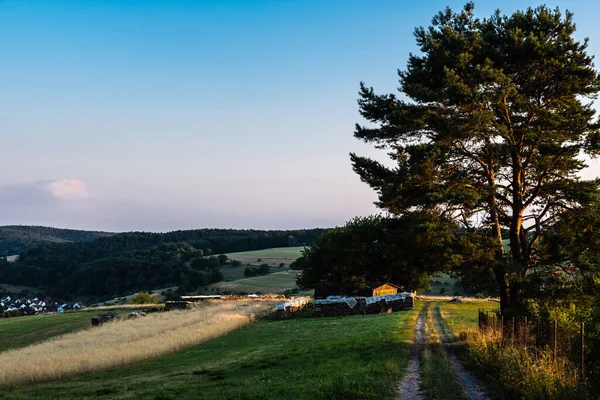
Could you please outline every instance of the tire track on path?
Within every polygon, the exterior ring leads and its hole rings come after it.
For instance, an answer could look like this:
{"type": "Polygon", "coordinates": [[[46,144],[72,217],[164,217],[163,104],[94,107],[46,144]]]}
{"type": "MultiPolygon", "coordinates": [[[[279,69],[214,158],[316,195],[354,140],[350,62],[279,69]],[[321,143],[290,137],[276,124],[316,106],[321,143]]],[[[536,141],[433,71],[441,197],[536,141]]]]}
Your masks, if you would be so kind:
{"type": "Polygon", "coordinates": [[[395,400],[423,400],[423,396],[420,394],[419,389],[421,382],[421,377],[420,360],[424,342],[424,333],[425,321],[427,317],[427,312],[429,303],[426,303],[419,313],[415,331],[414,343],[406,373],[399,385],[396,394],[395,400]]]}
{"type": "Polygon", "coordinates": [[[453,351],[448,345],[451,340],[447,335],[445,330],[441,328],[442,319],[443,321],[438,304],[435,308],[433,314],[433,319],[434,325],[443,344],[455,375],[456,375],[467,397],[473,400],[489,400],[483,388],[478,382],[476,378],[471,374],[461,365],[453,351]]]}

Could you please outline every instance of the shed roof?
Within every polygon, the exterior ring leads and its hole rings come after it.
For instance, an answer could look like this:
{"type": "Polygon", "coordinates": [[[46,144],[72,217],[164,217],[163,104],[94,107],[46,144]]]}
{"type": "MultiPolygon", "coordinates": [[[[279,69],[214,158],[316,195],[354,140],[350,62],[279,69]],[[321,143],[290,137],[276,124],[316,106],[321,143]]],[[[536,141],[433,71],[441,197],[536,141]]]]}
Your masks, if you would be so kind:
{"type": "Polygon", "coordinates": [[[386,285],[388,285],[398,289],[403,289],[400,286],[393,284],[389,282],[386,282],[373,288],[374,289],[380,288],[386,285]]]}

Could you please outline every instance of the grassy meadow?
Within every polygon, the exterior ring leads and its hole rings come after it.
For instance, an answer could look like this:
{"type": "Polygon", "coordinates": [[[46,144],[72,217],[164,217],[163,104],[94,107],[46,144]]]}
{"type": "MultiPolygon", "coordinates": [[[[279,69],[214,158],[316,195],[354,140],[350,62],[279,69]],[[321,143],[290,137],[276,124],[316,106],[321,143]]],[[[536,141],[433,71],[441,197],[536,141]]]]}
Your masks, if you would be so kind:
{"type": "Polygon", "coordinates": [[[277,258],[294,260],[298,258],[302,255],[301,252],[304,248],[302,245],[297,247],[288,247],[270,248],[266,249],[242,252],[232,253],[227,254],[228,257],[232,259],[238,259],[243,258],[245,259],[250,258],[258,260],[259,258],[264,259],[268,259],[277,258]]]}
{"type": "MultiPolygon", "coordinates": [[[[108,323],[101,326],[61,335],[46,341],[20,348],[0,352],[0,365],[8,365],[12,367],[0,369],[0,387],[9,387],[67,378],[88,373],[106,370],[154,358],[183,349],[222,335],[251,322],[258,316],[270,312],[275,303],[271,301],[256,301],[252,302],[236,301],[231,302],[205,303],[191,310],[154,313],[142,318],[126,319],[108,323]]],[[[14,319],[28,319],[28,316],[14,319]]]]}
{"type": "MultiPolygon", "coordinates": [[[[92,373],[76,378],[41,384],[10,387],[0,392],[0,399],[88,399],[92,398],[117,399],[143,398],[152,399],[222,399],[226,398],[247,399],[379,399],[393,396],[396,383],[402,376],[407,364],[417,316],[421,303],[414,310],[390,314],[332,318],[315,318],[303,317],[287,320],[265,319],[204,343],[148,361],[141,362],[104,372],[92,373]]],[[[196,330],[201,332],[205,327],[187,326],[184,331],[196,330]]]]}
{"type": "Polygon", "coordinates": [[[91,317],[99,312],[95,310],[82,310],[82,311],[10,318],[4,318],[0,319],[0,352],[10,349],[23,347],[46,340],[50,338],[90,327],[91,323],[91,317]]]}

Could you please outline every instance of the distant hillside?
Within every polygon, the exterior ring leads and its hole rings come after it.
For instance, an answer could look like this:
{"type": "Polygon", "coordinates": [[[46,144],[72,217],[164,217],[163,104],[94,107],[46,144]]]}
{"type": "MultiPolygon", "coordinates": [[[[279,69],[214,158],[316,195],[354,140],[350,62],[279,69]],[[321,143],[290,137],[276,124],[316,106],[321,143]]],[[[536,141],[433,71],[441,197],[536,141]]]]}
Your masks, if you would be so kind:
{"type": "Polygon", "coordinates": [[[274,231],[219,229],[200,229],[164,233],[132,232],[115,234],[85,242],[73,242],[43,243],[37,246],[32,246],[23,251],[18,261],[13,263],[0,262],[0,282],[14,285],[33,286],[45,289],[45,292],[55,297],[82,296],[114,297],[137,291],[172,286],[177,286],[183,291],[190,291],[222,279],[219,269],[219,260],[214,256],[212,268],[206,259],[191,263],[192,258],[203,258],[207,256],[279,247],[294,247],[310,245],[325,229],[274,231]]]}
{"type": "Polygon", "coordinates": [[[43,244],[56,243],[87,242],[94,240],[98,238],[113,235],[113,233],[90,231],[63,229],[39,226],[21,226],[15,225],[13,226],[0,226],[0,255],[9,255],[18,254],[20,251],[43,244]]]}

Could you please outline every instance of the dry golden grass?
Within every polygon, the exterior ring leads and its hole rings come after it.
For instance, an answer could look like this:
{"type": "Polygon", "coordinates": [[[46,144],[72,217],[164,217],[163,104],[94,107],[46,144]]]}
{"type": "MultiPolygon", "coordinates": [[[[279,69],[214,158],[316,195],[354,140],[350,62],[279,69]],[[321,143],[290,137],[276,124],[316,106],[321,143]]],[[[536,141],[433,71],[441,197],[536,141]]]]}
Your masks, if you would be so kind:
{"type": "Polygon", "coordinates": [[[150,359],[195,345],[227,333],[251,322],[258,316],[263,315],[271,310],[275,302],[271,301],[252,302],[247,300],[234,302],[212,302],[203,304],[191,310],[175,311],[151,314],[143,318],[124,320],[108,323],[101,326],[57,337],[42,343],[0,353],[0,365],[11,367],[0,369],[0,387],[22,385],[66,378],[88,373],[107,370],[150,359]]]}
{"type": "Polygon", "coordinates": [[[102,311],[106,310],[123,309],[131,308],[132,309],[137,309],[144,308],[142,309],[160,308],[164,308],[165,304],[163,303],[155,304],[157,303],[151,303],[147,304],[124,304],[110,305],[94,307],[90,307],[83,309],[86,311],[95,310],[102,311]]]}

